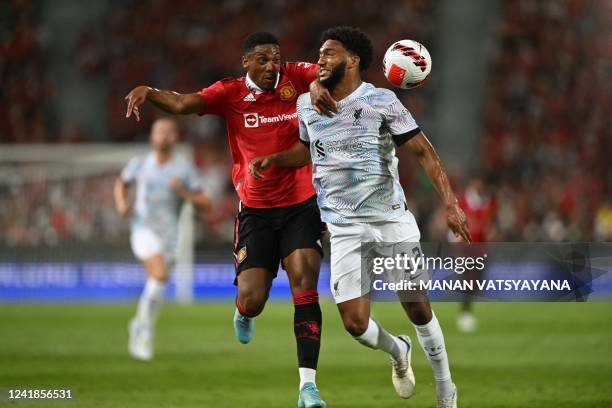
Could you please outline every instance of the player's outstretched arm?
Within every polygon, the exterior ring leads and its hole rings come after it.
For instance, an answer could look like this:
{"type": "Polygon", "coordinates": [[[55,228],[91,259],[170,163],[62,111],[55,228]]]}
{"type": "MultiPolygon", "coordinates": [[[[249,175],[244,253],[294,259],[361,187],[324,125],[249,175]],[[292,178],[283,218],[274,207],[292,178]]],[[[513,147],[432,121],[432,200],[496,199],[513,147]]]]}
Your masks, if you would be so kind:
{"type": "Polygon", "coordinates": [[[471,235],[467,224],[467,220],[463,211],[460,207],[457,199],[452,189],[447,175],[443,165],[437,153],[423,132],[418,133],[406,143],[407,148],[416,156],[441,197],[447,211],[447,222],[452,231],[457,235],[462,237],[467,242],[471,242],[471,235]]]}
{"type": "Polygon", "coordinates": [[[302,142],[298,140],[290,149],[270,155],[256,158],[249,163],[249,173],[256,179],[260,180],[264,178],[262,171],[272,167],[302,167],[309,163],[311,159],[309,148],[302,142]]]}
{"type": "Polygon", "coordinates": [[[125,98],[127,102],[127,107],[126,118],[129,118],[133,113],[138,122],[140,119],[139,106],[143,104],[145,101],[149,101],[163,111],[173,114],[187,114],[200,113],[204,112],[204,99],[196,93],[188,94],[180,94],[176,92],[167,90],[161,90],[145,86],[138,86],[131,91],[125,98]]]}
{"type": "Polygon", "coordinates": [[[128,215],[131,209],[131,205],[127,197],[127,189],[128,187],[127,183],[120,178],[117,178],[114,185],[114,195],[115,207],[117,211],[120,216],[124,217],[128,215]]]}

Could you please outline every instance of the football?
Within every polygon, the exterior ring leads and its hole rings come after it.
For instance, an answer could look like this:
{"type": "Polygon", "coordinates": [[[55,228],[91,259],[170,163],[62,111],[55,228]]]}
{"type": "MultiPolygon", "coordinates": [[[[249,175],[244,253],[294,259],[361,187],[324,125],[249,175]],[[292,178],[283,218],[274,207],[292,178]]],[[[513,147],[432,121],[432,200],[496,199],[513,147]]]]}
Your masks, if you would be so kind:
{"type": "Polygon", "coordinates": [[[395,86],[404,89],[408,89],[416,87],[423,83],[431,71],[432,63],[431,57],[427,49],[421,44],[415,41],[406,39],[395,42],[386,51],[383,61],[383,71],[385,76],[390,83],[395,86]]]}

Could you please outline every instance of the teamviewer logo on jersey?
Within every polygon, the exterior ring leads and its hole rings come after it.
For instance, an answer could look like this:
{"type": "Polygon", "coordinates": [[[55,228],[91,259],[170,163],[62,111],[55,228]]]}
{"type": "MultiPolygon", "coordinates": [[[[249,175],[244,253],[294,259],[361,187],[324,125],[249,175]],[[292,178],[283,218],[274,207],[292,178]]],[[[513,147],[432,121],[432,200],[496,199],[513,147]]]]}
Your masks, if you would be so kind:
{"type": "Polygon", "coordinates": [[[255,128],[259,126],[259,117],[257,113],[245,113],[244,115],[243,113],[244,120],[244,124],[245,128],[255,128]]]}

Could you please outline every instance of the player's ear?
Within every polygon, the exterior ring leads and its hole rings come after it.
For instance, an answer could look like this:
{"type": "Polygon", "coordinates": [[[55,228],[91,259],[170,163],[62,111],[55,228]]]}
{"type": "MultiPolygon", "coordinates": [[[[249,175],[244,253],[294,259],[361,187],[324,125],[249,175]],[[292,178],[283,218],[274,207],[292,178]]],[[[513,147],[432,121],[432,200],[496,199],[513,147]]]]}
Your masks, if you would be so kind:
{"type": "Polygon", "coordinates": [[[349,57],[349,62],[348,67],[353,68],[359,68],[360,57],[358,55],[354,54],[350,54],[349,57]]]}
{"type": "Polygon", "coordinates": [[[246,55],[243,55],[242,58],[242,65],[244,69],[248,69],[248,59],[246,55]]]}

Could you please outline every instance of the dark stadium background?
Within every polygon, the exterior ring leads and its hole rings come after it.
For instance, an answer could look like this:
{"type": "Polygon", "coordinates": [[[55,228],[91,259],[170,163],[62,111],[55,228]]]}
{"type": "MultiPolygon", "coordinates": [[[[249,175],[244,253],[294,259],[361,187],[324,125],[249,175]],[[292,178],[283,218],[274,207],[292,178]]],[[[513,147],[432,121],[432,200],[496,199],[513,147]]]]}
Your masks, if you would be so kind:
{"type": "MultiPolygon", "coordinates": [[[[125,349],[125,325],[134,305],[105,303],[135,299],[141,288],[142,271],[129,252],[129,225],[113,211],[112,184],[121,166],[104,167],[104,158],[145,148],[150,124],[162,114],[149,104],[141,108],[142,121],[126,120],[124,95],[140,84],[193,93],[224,77],[242,75],[240,44],[248,33],[264,29],[278,35],[284,60],[316,62],[320,31],[343,23],[363,28],[375,42],[375,62],[364,78],[378,86],[390,87],[382,75],[382,54],[392,42],[407,37],[427,45],[434,63],[429,81],[415,90],[396,92],[438,150],[460,197],[472,180],[481,179],[497,204],[496,216],[485,234],[491,241],[612,241],[612,2],[605,0],[401,0],[225,1],[167,0],[144,1],[10,0],[0,2],[0,348],[0,386],[63,385],[78,388],[83,406],[150,406],[158,401],[186,406],[241,406],[250,394],[254,406],[276,406],[272,394],[294,403],[292,338],[288,336],[289,303],[271,304],[261,318],[259,353],[279,353],[279,358],[262,378],[256,353],[232,349],[231,301],[231,247],[237,200],[230,179],[231,166],[223,123],[215,117],[181,117],[182,140],[190,150],[216,206],[195,227],[196,286],[222,290],[195,293],[201,301],[211,294],[228,300],[224,303],[167,308],[162,316],[158,365],[145,368],[129,361],[125,349]],[[70,280],[71,274],[96,276],[95,289],[80,284],[62,289],[62,279],[70,280]],[[252,382],[224,369],[228,353],[231,363],[248,362],[252,382]],[[37,304],[91,301],[105,302],[95,306],[37,304]],[[198,377],[219,388],[214,394],[203,392],[198,377]],[[171,387],[167,394],[147,395],[150,386],[171,387]],[[232,384],[262,388],[236,395],[232,384]],[[282,349],[268,337],[284,338],[282,349]],[[72,347],[71,337],[87,340],[72,347]],[[171,377],[178,370],[184,381],[171,377]]],[[[610,305],[598,302],[583,305],[493,304],[477,308],[483,330],[465,339],[453,331],[456,304],[439,305],[439,309],[464,406],[611,406],[609,380],[612,376],[610,305]],[[492,378],[500,378],[509,386],[500,388],[492,378]],[[490,346],[491,355],[480,352],[490,346]]],[[[396,406],[386,377],[375,395],[365,394],[371,384],[354,374],[363,370],[387,374],[379,356],[351,348],[331,303],[324,307],[329,344],[323,349],[324,395],[338,406],[396,406]],[[348,364],[343,357],[348,350],[360,356],[348,364]]],[[[400,173],[410,207],[419,221],[423,240],[446,240],[445,209],[414,158],[400,156],[400,173]]],[[[379,304],[392,329],[400,326],[399,308],[379,304]]],[[[431,374],[421,355],[415,368],[425,390],[431,374]]],[[[418,395],[416,403],[432,403],[431,390],[418,395]]],[[[279,290],[287,296],[286,278],[279,277],[279,290]]]]}

